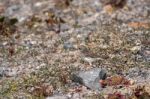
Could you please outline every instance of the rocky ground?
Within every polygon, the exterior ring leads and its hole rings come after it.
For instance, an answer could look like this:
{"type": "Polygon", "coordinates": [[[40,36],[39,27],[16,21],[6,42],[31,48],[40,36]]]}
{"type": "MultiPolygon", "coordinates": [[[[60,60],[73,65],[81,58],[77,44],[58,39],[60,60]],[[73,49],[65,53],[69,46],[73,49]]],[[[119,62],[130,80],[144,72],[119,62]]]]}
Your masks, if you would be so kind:
{"type": "Polygon", "coordinates": [[[126,4],[122,7],[111,4],[104,4],[98,0],[0,0],[0,99],[75,99],[150,99],[150,22],[150,0],[128,0],[126,4]],[[108,78],[104,79],[104,86],[102,87],[103,83],[96,79],[95,73],[99,75],[100,70],[105,70],[108,78]],[[81,76],[77,78],[72,77],[72,75],[81,76]],[[88,81],[90,77],[93,79],[91,83],[88,81]]]}

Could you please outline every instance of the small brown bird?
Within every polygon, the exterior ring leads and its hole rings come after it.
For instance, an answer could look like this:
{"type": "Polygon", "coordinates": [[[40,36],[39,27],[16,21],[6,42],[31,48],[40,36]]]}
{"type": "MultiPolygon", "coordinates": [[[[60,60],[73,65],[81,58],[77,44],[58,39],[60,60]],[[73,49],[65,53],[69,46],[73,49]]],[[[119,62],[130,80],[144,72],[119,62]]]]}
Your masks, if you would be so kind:
{"type": "Polygon", "coordinates": [[[126,5],[127,0],[100,0],[100,2],[104,5],[111,5],[117,8],[121,8],[124,7],[125,3],[126,5]]]}

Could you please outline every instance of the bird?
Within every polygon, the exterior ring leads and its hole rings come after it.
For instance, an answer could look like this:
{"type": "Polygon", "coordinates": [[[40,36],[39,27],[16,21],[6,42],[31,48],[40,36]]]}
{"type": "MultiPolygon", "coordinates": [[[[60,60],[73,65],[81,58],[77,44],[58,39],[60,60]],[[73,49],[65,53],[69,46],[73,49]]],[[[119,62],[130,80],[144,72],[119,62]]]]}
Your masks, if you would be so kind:
{"type": "Polygon", "coordinates": [[[87,62],[91,67],[94,62],[103,60],[100,56],[93,52],[84,47],[81,49],[82,56],[82,60],[85,62],[87,62]]]}
{"type": "Polygon", "coordinates": [[[84,59],[82,60],[88,63],[89,63],[90,66],[92,66],[93,62],[95,62],[99,60],[102,60],[102,58],[98,58],[86,57],[81,58],[84,59]]]}

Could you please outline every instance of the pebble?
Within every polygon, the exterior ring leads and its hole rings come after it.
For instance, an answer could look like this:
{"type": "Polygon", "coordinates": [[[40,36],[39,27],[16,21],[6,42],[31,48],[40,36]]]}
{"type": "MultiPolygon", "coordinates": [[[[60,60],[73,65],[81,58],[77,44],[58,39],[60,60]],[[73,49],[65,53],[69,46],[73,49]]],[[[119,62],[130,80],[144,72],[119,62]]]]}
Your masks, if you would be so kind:
{"type": "Polygon", "coordinates": [[[68,49],[70,50],[75,48],[74,47],[73,44],[69,42],[65,42],[63,47],[64,47],[65,50],[69,50],[68,49]]]}
{"type": "Polygon", "coordinates": [[[79,93],[75,93],[74,95],[73,93],[72,99],[81,99],[81,97],[79,93]]]}
{"type": "Polygon", "coordinates": [[[4,73],[6,77],[12,77],[17,76],[17,70],[15,69],[10,69],[10,68],[6,70],[5,71],[4,73]]]}
{"type": "Polygon", "coordinates": [[[8,68],[4,67],[0,67],[0,77],[12,77],[17,76],[17,70],[15,69],[8,68]]]}
{"type": "Polygon", "coordinates": [[[131,48],[131,51],[135,53],[141,50],[141,46],[135,46],[131,48]]]}
{"type": "Polygon", "coordinates": [[[88,88],[92,89],[93,90],[100,90],[101,88],[100,83],[99,85],[100,76],[102,78],[106,78],[101,76],[105,76],[104,72],[105,74],[105,71],[103,69],[99,68],[95,68],[87,71],[80,71],[76,73],[75,72],[72,76],[72,81],[82,84],[88,88]]]}
{"type": "Polygon", "coordinates": [[[0,77],[3,77],[5,73],[5,68],[4,67],[0,67],[0,77]]]}

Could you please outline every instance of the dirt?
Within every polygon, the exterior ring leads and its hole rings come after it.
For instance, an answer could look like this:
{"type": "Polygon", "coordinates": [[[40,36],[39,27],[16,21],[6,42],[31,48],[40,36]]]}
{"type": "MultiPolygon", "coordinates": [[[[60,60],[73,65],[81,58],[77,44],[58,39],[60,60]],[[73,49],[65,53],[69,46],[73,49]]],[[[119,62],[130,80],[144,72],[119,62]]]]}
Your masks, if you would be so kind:
{"type": "Polygon", "coordinates": [[[99,99],[113,97],[112,99],[123,99],[126,97],[133,99],[148,99],[150,94],[149,88],[150,74],[150,47],[149,43],[150,37],[150,4],[149,0],[128,0],[126,4],[121,7],[117,7],[110,3],[108,4],[104,4],[100,2],[102,0],[64,0],[63,2],[60,0],[43,0],[45,1],[37,0],[0,0],[0,16],[7,18],[1,22],[0,18],[0,93],[0,98],[6,99],[9,98],[20,99],[39,98],[41,99],[56,96],[61,96],[68,97],[71,99],[76,99],[80,97],[82,99],[99,99]],[[120,87],[112,86],[107,87],[98,92],[93,90],[87,89],[83,86],[75,83],[71,81],[70,77],[73,72],[80,71],[86,71],[93,68],[103,68],[107,70],[109,77],[119,75],[133,82],[133,85],[120,87]],[[11,19],[18,20],[14,24],[10,24],[11,19]],[[51,86],[47,88],[43,85],[51,86]],[[138,97],[147,97],[145,98],[136,98],[138,97]]]}

